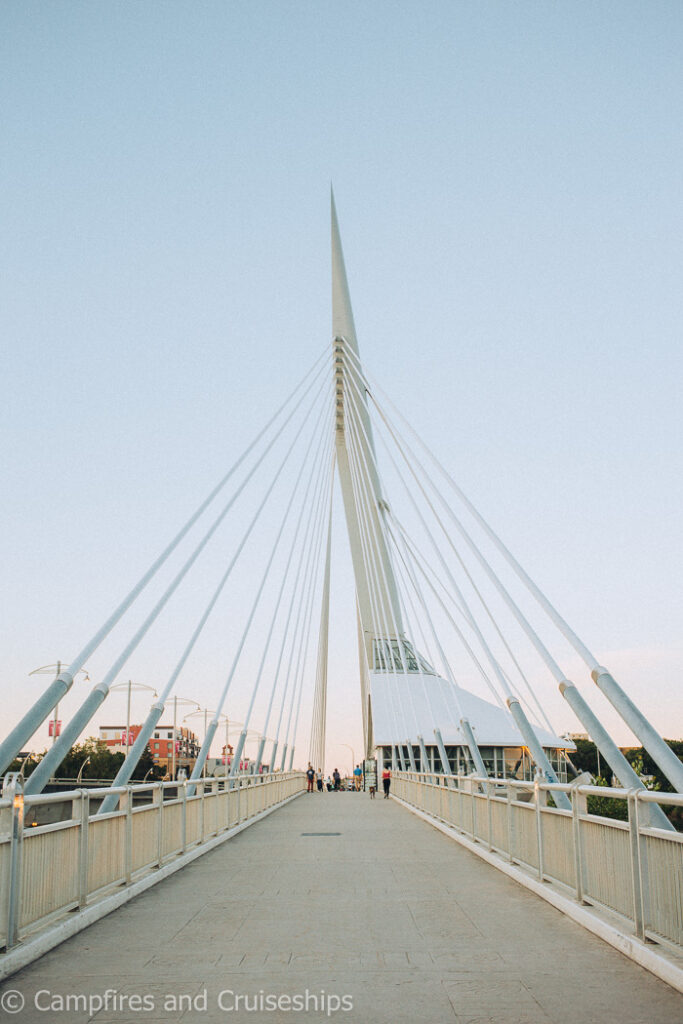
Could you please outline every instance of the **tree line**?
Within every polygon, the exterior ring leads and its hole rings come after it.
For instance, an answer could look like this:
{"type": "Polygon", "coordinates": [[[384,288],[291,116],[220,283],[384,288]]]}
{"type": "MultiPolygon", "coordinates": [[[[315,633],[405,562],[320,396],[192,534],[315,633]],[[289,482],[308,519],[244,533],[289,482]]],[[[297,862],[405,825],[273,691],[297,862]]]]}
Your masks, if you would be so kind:
{"type": "MultiPolygon", "coordinates": [[[[105,741],[92,737],[73,745],[55,771],[55,777],[73,780],[77,778],[82,767],[82,779],[109,781],[114,779],[125,759],[124,752],[112,752],[105,741]]],[[[160,781],[165,775],[164,768],[155,764],[147,747],[141,756],[132,776],[132,780],[141,781],[147,776],[148,781],[160,781]]],[[[23,774],[26,778],[33,772],[46,752],[30,756],[23,762],[23,774]]],[[[16,758],[7,770],[16,772],[21,769],[22,759],[16,758]]]]}
{"type": "MultiPolygon", "coordinates": [[[[574,740],[577,750],[570,755],[571,762],[579,772],[588,772],[593,775],[597,786],[611,786],[613,773],[609,765],[599,753],[595,744],[589,740],[574,740]]],[[[643,747],[637,747],[624,750],[624,755],[649,790],[662,792],[673,792],[674,788],[659,767],[643,747]]],[[[590,813],[622,820],[628,820],[626,801],[606,797],[590,796],[588,800],[588,809],[590,813]]],[[[662,807],[676,829],[683,832],[683,807],[662,807]]],[[[679,759],[683,762],[683,740],[668,740],[664,740],[679,759]]]]}

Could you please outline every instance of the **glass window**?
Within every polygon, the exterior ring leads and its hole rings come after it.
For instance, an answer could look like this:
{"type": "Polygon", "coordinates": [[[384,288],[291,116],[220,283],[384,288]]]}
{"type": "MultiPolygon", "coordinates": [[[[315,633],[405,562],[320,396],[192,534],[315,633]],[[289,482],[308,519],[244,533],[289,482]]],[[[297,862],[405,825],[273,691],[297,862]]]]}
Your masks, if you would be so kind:
{"type": "Polygon", "coordinates": [[[409,672],[419,672],[418,663],[414,652],[408,641],[404,640],[403,644],[407,667],[409,672]]]}

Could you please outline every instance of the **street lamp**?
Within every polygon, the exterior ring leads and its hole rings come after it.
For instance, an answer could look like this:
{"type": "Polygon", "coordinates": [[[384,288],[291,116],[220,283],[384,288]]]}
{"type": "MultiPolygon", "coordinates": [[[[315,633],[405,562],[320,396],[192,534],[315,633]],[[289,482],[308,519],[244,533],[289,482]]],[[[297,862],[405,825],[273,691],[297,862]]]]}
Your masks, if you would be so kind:
{"type": "MultiPolygon", "coordinates": [[[[58,660],[56,663],[42,666],[30,672],[29,676],[37,674],[53,674],[55,679],[59,676],[62,670],[63,662],[58,660]]],[[[59,722],[58,718],[59,702],[54,707],[54,715],[52,721],[52,744],[54,745],[57,737],[59,722]]],[[[82,668],[73,675],[83,674],[85,681],[89,681],[89,676],[86,670],[82,668]]]]}
{"type": "Polygon", "coordinates": [[[91,755],[88,755],[81,765],[77,777],[76,781],[78,785],[82,780],[82,775],[84,767],[89,763],[91,759],[91,755]]]}
{"type": "Polygon", "coordinates": [[[30,751],[23,760],[20,766],[19,774],[23,780],[24,777],[24,768],[28,760],[34,756],[34,752],[30,751]]]}
{"type": "Polygon", "coordinates": [[[110,692],[120,690],[127,690],[127,705],[126,728],[125,736],[126,736],[125,748],[127,753],[128,747],[131,746],[130,731],[131,695],[132,691],[140,691],[145,690],[153,692],[153,696],[156,697],[157,693],[155,689],[147,684],[134,683],[130,680],[126,683],[117,684],[110,687],[110,692]]]}
{"type": "Polygon", "coordinates": [[[218,721],[224,720],[225,724],[225,775],[227,778],[228,772],[228,758],[229,736],[229,728],[232,721],[232,724],[242,724],[230,719],[228,715],[223,713],[218,716],[218,721]]]}
{"type": "MultiPolygon", "coordinates": [[[[201,713],[204,717],[204,740],[206,739],[208,728],[208,715],[215,715],[215,712],[207,708],[202,708],[198,705],[196,710],[186,715],[183,719],[184,721],[201,713]]],[[[206,779],[206,757],[202,768],[202,778],[206,779]]]]}
{"type": "Polygon", "coordinates": [[[176,782],[176,763],[177,757],[176,753],[177,743],[177,730],[176,726],[177,720],[177,711],[178,705],[191,705],[198,709],[200,708],[199,703],[194,700],[174,695],[174,697],[168,700],[166,704],[173,704],[173,738],[172,761],[171,780],[176,782]]]}

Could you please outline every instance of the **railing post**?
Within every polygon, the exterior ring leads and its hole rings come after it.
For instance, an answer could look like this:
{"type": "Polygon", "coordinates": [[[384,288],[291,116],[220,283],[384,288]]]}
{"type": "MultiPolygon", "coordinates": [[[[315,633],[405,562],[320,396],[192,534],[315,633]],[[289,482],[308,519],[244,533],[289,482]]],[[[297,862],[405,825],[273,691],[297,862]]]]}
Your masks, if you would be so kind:
{"type": "Polygon", "coordinates": [[[573,836],[576,884],[576,900],[583,903],[584,895],[584,871],[583,866],[582,841],[580,823],[580,795],[577,787],[573,787],[571,793],[571,803],[573,828],[572,830],[573,836]]]}
{"type": "Polygon", "coordinates": [[[493,849],[492,836],[492,815],[491,792],[491,786],[487,781],[484,785],[487,800],[488,822],[488,847],[490,853],[493,849]]]}
{"type": "Polygon", "coordinates": [[[2,797],[12,801],[11,809],[9,885],[7,908],[7,927],[6,948],[10,949],[17,943],[19,934],[23,840],[24,826],[24,800],[22,779],[19,773],[9,773],[5,778],[2,797]]]}
{"type": "Polygon", "coordinates": [[[80,823],[79,846],[79,868],[78,873],[79,883],[79,909],[83,909],[87,906],[88,887],[89,828],[90,806],[89,791],[82,789],[80,799],[80,823]]]}
{"type": "Polygon", "coordinates": [[[163,849],[164,845],[163,824],[164,793],[163,782],[158,782],[155,795],[157,806],[157,865],[160,869],[163,863],[163,849]]]}
{"type": "Polygon", "coordinates": [[[509,785],[506,786],[507,806],[507,822],[508,844],[508,860],[512,863],[514,859],[513,853],[514,847],[514,830],[512,812],[513,812],[512,801],[513,787],[509,785]]]}
{"type": "Polygon", "coordinates": [[[628,792],[628,807],[630,846],[634,927],[636,935],[641,941],[645,941],[645,928],[640,850],[640,833],[638,799],[637,798],[638,790],[634,789],[628,792]]]}
{"type": "Polygon", "coordinates": [[[205,804],[206,780],[204,779],[201,783],[201,793],[200,816],[200,834],[199,845],[204,844],[205,832],[205,804]]]}
{"type": "Polygon", "coordinates": [[[129,885],[132,878],[133,840],[132,834],[133,826],[132,810],[133,806],[133,798],[132,787],[126,786],[125,802],[126,821],[125,830],[125,884],[129,885]]]}
{"type": "Polygon", "coordinates": [[[537,837],[538,876],[541,883],[544,879],[543,832],[542,809],[541,811],[543,795],[540,786],[541,780],[538,772],[534,779],[534,790],[535,818],[537,837]]]}
{"type": "Polygon", "coordinates": [[[182,788],[181,821],[181,852],[183,855],[186,851],[187,841],[187,782],[183,780],[182,788]]]}
{"type": "Polygon", "coordinates": [[[478,818],[477,811],[477,805],[475,791],[475,784],[470,780],[470,794],[472,817],[472,837],[475,842],[477,841],[478,818]]]}

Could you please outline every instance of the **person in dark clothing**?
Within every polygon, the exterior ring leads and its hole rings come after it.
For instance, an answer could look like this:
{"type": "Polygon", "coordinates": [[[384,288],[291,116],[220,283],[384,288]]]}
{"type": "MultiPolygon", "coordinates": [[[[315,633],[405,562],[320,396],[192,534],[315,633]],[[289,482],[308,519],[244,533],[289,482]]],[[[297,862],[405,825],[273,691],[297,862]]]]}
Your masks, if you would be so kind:
{"type": "Polygon", "coordinates": [[[341,781],[341,777],[339,772],[336,767],[333,772],[334,788],[335,791],[339,791],[341,781]]]}
{"type": "Polygon", "coordinates": [[[388,768],[383,770],[382,776],[382,780],[384,792],[384,799],[388,799],[390,790],[391,778],[391,772],[388,768]]]}
{"type": "Polygon", "coordinates": [[[315,772],[310,762],[309,761],[308,767],[306,772],[307,782],[307,792],[314,792],[314,784],[315,772]]]}

